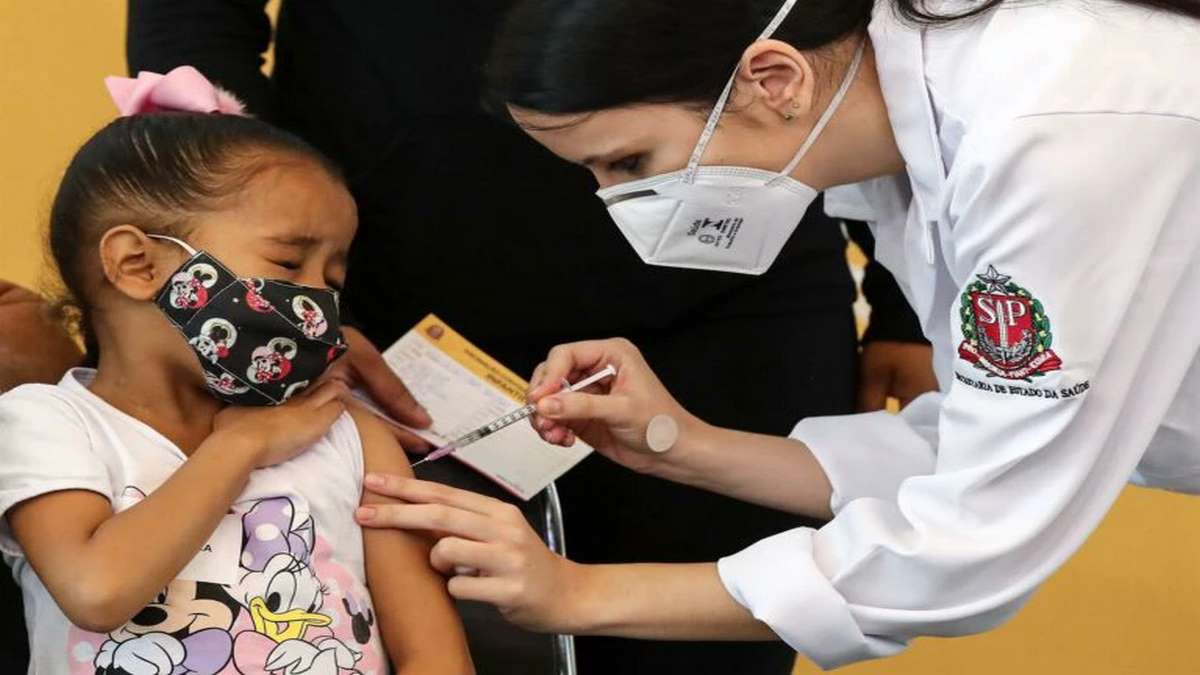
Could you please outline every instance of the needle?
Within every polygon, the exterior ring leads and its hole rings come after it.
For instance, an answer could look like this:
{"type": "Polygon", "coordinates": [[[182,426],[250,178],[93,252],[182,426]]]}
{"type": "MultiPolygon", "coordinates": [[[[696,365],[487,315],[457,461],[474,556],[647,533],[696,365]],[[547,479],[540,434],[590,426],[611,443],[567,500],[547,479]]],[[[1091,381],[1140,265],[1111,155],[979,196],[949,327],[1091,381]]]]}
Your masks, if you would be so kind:
{"type": "MultiPolygon", "coordinates": [[[[528,404],[509,413],[479,428],[436,450],[412,465],[414,467],[443,458],[479,440],[532,415],[536,410],[536,404],[528,404]]],[[[564,379],[564,390],[574,392],[584,389],[591,385],[617,374],[616,368],[610,364],[600,371],[572,385],[567,384],[564,379]]]]}

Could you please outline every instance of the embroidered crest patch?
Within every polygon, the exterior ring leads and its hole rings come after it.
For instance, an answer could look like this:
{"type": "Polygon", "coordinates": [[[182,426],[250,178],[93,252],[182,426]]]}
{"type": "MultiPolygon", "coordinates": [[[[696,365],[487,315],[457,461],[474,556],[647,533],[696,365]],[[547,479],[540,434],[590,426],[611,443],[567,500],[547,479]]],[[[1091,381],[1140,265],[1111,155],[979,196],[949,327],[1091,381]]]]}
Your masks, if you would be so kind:
{"type": "Polygon", "coordinates": [[[1062,362],[1051,348],[1053,337],[1049,320],[1041,303],[1026,289],[1011,281],[1011,276],[1002,274],[989,264],[987,272],[979,275],[962,293],[960,314],[964,339],[959,348],[959,357],[994,376],[1015,380],[1030,380],[1062,368],[1062,362]]]}

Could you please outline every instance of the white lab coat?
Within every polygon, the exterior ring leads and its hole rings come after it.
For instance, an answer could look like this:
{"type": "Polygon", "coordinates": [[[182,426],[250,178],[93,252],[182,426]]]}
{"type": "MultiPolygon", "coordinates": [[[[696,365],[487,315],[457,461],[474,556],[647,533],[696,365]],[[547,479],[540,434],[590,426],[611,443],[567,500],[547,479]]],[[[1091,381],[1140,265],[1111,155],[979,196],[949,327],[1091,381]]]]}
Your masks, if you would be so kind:
{"type": "MultiPolygon", "coordinates": [[[[940,391],[920,397],[897,416],[883,413],[803,420],[792,435],[810,447],[832,481],[834,520],[819,530],[803,528],[776,535],[718,563],[722,580],[734,598],[822,668],[897,653],[916,635],[952,636],[987,630],[1006,620],[1087,539],[1128,481],[1200,494],[1200,22],[1115,2],[1063,0],[1005,5],[978,21],[925,30],[899,22],[882,0],[869,27],[883,91],[908,175],[830,190],[827,209],[834,215],[871,221],[877,240],[876,257],[895,274],[933,344],[940,391]]],[[[946,2],[939,11],[961,10],[962,2],[946,2]]]]}

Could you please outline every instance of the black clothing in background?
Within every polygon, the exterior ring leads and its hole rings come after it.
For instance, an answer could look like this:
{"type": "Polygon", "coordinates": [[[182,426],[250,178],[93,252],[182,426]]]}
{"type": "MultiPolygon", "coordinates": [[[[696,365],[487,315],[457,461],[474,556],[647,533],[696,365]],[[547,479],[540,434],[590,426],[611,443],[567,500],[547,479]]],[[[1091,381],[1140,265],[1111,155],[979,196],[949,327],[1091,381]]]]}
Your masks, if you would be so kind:
{"type": "Polygon", "coordinates": [[[914,342],[927,343],[918,319],[910,309],[895,279],[874,257],[875,240],[866,223],[855,221],[845,221],[848,235],[857,244],[868,259],[861,284],[864,296],[869,299],[872,309],[870,321],[862,338],[862,342],[883,341],[914,342]]]}
{"type": "MultiPolygon", "coordinates": [[[[491,34],[510,1],[429,2],[284,0],[275,35],[276,66],[270,80],[259,71],[273,33],[261,0],[130,0],[128,52],[130,70],[164,71],[188,63],[244,99],[252,112],[303,136],[343,165],[360,209],[360,227],[351,256],[345,301],[356,321],[376,344],[385,348],[431,310],[515,371],[528,374],[554,343],[622,335],[641,345],[652,365],[685,406],[716,424],[783,435],[803,416],[852,412],[855,399],[856,342],[851,306],[854,294],[839,227],[815,204],[770,272],[761,277],[646,267],[608,219],[589,173],[558,160],[519,131],[488,116],[481,108],[479,72],[491,34]]],[[[570,557],[582,561],[709,561],[805,521],[796,517],[639,475],[593,456],[561,480],[570,557]]],[[[585,638],[578,641],[581,674],[685,673],[787,674],[794,656],[785,645],[777,644],[657,643],[585,638]]]]}
{"type": "Polygon", "coordinates": [[[29,646],[22,609],[22,593],[6,565],[0,577],[0,606],[9,618],[0,623],[0,673],[24,673],[29,667],[29,646]]]}

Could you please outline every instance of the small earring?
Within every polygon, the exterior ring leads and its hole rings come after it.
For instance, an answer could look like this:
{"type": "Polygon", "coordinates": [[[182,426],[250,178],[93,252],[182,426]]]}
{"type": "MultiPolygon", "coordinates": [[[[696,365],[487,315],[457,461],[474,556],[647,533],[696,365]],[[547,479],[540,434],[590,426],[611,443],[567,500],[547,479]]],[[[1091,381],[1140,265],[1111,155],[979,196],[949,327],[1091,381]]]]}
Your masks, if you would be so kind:
{"type": "Polygon", "coordinates": [[[789,122],[795,119],[795,115],[794,115],[790,113],[785,113],[783,116],[785,120],[785,121],[789,122]]]}

